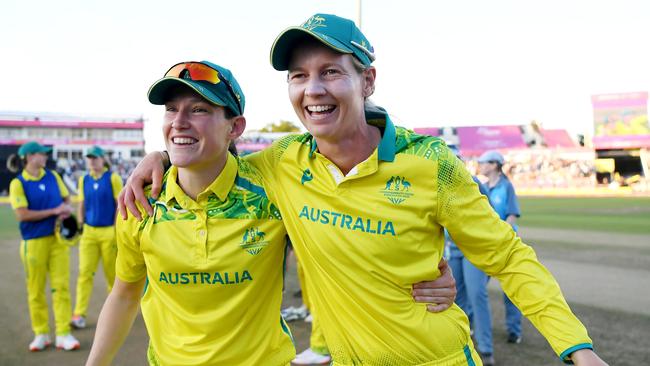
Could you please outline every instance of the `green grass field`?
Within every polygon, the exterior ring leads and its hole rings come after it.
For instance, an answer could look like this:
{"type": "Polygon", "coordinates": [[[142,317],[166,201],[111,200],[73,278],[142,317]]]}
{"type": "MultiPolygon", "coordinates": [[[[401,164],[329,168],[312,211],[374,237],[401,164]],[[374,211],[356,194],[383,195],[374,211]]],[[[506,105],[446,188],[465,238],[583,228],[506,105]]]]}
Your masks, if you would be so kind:
{"type": "Polygon", "coordinates": [[[650,198],[644,197],[636,197],[614,198],[607,197],[597,198],[589,198],[523,197],[520,201],[522,216],[519,222],[521,226],[558,228],[579,230],[646,234],[650,233],[650,198]]]}
{"type": "Polygon", "coordinates": [[[0,237],[8,239],[13,238],[19,239],[18,224],[14,213],[11,209],[10,205],[6,204],[2,204],[0,207],[0,237]]]}
{"type": "MultiPolygon", "coordinates": [[[[600,198],[522,197],[520,201],[522,217],[519,223],[521,226],[559,228],[579,230],[613,232],[645,234],[650,234],[650,197],[636,197],[616,198],[604,197],[600,198]]],[[[18,231],[15,217],[9,205],[0,205],[0,236],[5,238],[18,237],[18,231]]]]}

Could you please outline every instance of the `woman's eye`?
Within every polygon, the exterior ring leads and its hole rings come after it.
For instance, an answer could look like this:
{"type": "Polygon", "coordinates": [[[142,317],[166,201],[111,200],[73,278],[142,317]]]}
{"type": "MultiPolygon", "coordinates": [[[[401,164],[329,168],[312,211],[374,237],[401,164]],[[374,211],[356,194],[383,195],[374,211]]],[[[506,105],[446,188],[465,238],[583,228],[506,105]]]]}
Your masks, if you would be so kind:
{"type": "Polygon", "coordinates": [[[289,80],[297,80],[303,78],[305,74],[301,73],[294,73],[289,75],[289,80]]]}

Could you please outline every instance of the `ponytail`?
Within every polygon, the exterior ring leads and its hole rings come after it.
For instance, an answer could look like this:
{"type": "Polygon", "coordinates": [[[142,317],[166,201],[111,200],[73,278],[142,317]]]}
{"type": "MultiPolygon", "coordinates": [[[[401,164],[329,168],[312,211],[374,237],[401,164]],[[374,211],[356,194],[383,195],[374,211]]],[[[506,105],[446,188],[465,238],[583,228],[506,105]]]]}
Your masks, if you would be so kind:
{"type": "Polygon", "coordinates": [[[8,170],[13,173],[17,173],[18,172],[24,168],[26,164],[25,159],[20,157],[16,154],[12,154],[7,158],[7,162],[6,165],[8,170]]]}

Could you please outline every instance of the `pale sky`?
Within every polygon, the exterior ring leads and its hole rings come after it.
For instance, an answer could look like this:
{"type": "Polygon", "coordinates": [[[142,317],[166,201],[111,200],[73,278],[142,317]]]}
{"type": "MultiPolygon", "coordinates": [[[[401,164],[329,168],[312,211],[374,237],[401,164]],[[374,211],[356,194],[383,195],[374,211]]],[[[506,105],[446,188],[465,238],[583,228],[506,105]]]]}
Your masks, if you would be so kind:
{"type": "MultiPolygon", "coordinates": [[[[650,91],[650,0],[548,0],[544,1],[508,0],[443,1],[433,0],[363,0],[362,29],[376,51],[377,87],[373,100],[393,114],[396,124],[411,128],[440,126],[525,124],[537,119],[545,128],[567,128],[571,134],[593,132],[591,94],[650,91]]],[[[332,13],[352,19],[357,19],[357,0],[316,1],[306,0],[159,1],[23,0],[2,0],[0,7],[0,111],[48,112],[75,115],[144,115],[147,150],[163,147],[160,126],[162,107],[150,106],[145,96],[149,86],[176,62],[207,59],[233,70],[245,93],[248,130],[284,119],[300,124],[288,102],[285,73],[276,71],[269,64],[269,50],[276,36],[286,27],[298,25],[315,13],[332,13]]]]}

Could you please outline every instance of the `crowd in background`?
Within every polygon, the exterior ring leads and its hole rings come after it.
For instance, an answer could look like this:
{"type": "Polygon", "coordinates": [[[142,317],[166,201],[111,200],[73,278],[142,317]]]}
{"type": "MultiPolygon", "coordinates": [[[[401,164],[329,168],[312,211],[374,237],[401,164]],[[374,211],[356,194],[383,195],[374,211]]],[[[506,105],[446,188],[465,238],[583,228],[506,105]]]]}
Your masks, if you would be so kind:
{"type": "MultiPolygon", "coordinates": [[[[56,170],[62,178],[64,182],[72,193],[76,194],[78,189],[77,184],[79,177],[85,174],[88,170],[85,159],[82,158],[78,159],[56,159],[56,170]]],[[[118,158],[111,161],[110,165],[110,169],[121,177],[123,182],[125,182],[139,161],[133,159],[129,160],[118,158]]]]}
{"type": "MultiPolygon", "coordinates": [[[[506,162],[503,167],[503,171],[510,179],[514,186],[518,189],[553,188],[577,188],[594,187],[596,184],[594,159],[588,159],[565,157],[550,153],[522,154],[506,154],[506,162]]],[[[478,164],[476,160],[468,159],[466,163],[470,171],[474,174],[478,174],[478,164]]]]}

